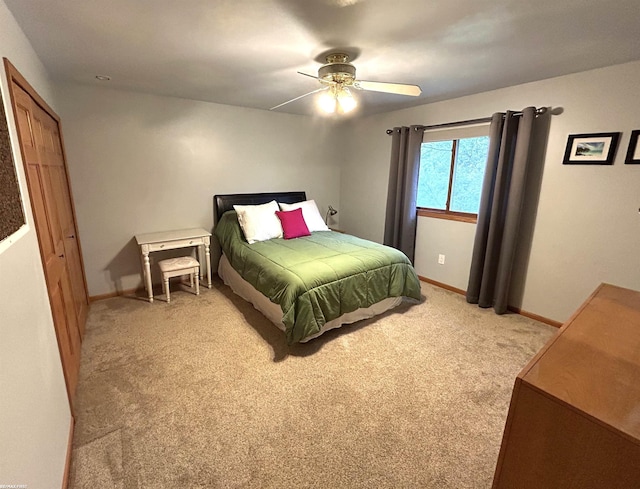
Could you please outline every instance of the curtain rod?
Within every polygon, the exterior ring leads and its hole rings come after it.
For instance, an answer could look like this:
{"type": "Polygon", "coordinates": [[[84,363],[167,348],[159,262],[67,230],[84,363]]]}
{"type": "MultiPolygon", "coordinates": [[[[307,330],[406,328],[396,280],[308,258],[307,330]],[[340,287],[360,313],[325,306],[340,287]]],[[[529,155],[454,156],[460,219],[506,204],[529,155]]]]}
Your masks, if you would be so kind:
{"type": "MultiPolygon", "coordinates": [[[[439,129],[443,128],[477,124],[489,122],[492,120],[492,117],[486,117],[482,118],[474,119],[452,122],[432,125],[424,126],[415,126],[416,131],[422,130],[423,131],[433,129],[439,129]]],[[[536,116],[541,115],[547,112],[547,107],[541,107],[536,109],[536,116]]],[[[514,116],[522,116],[522,111],[517,112],[512,112],[514,116]]],[[[387,129],[386,132],[389,135],[393,133],[393,129],[387,129]]]]}

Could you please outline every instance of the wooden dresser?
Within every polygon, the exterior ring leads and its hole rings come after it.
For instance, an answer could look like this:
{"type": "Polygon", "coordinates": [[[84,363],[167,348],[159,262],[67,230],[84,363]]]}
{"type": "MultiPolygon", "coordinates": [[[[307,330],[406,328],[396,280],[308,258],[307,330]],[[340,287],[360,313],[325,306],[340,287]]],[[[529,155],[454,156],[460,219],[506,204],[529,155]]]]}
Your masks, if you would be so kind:
{"type": "Polygon", "coordinates": [[[493,483],[493,489],[605,489],[640,488],[640,293],[603,283],[522,371],[516,379],[493,483]]]}

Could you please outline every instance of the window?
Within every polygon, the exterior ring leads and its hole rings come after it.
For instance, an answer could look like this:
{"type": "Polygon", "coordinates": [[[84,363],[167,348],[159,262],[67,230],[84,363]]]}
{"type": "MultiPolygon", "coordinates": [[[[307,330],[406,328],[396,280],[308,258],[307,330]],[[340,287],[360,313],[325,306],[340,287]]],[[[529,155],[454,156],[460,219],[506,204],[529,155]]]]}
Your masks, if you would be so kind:
{"type": "Polygon", "coordinates": [[[472,128],[463,128],[426,134],[421,147],[421,152],[417,199],[417,207],[422,215],[475,222],[479,206],[482,186],[489,145],[488,126],[472,128]]]}

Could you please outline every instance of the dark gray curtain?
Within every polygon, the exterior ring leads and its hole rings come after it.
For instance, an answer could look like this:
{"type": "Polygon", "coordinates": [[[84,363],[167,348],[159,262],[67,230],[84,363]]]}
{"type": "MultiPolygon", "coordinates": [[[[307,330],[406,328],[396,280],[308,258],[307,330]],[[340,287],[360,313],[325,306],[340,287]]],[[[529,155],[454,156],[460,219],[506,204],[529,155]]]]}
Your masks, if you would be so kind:
{"type": "Polygon", "coordinates": [[[420,151],[423,135],[422,126],[394,127],[392,134],[392,143],[384,238],[384,244],[402,250],[413,263],[414,258],[417,217],[416,203],[420,158],[420,151]]]}
{"type": "Polygon", "coordinates": [[[536,114],[536,107],[527,107],[519,117],[514,112],[498,113],[493,115],[490,130],[490,141],[488,159],[484,179],[474,245],[469,282],[466,296],[468,303],[476,303],[481,307],[494,307],[496,313],[501,314],[507,312],[511,274],[516,249],[527,171],[529,151],[536,114]]]}

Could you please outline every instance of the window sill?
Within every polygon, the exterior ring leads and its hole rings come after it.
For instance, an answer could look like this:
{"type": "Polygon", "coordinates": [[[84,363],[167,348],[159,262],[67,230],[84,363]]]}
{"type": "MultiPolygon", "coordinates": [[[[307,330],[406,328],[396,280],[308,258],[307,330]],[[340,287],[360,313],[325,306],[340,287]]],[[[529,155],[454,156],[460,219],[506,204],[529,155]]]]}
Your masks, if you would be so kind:
{"type": "Polygon", "coordinates": [[[417,211],[418,216],[422,217],[426,217],[442,219],[470,223],[477,223],[477,215],[473,214],[456,213],[452,212],[422,209],[418,208],[417,211]]]}

